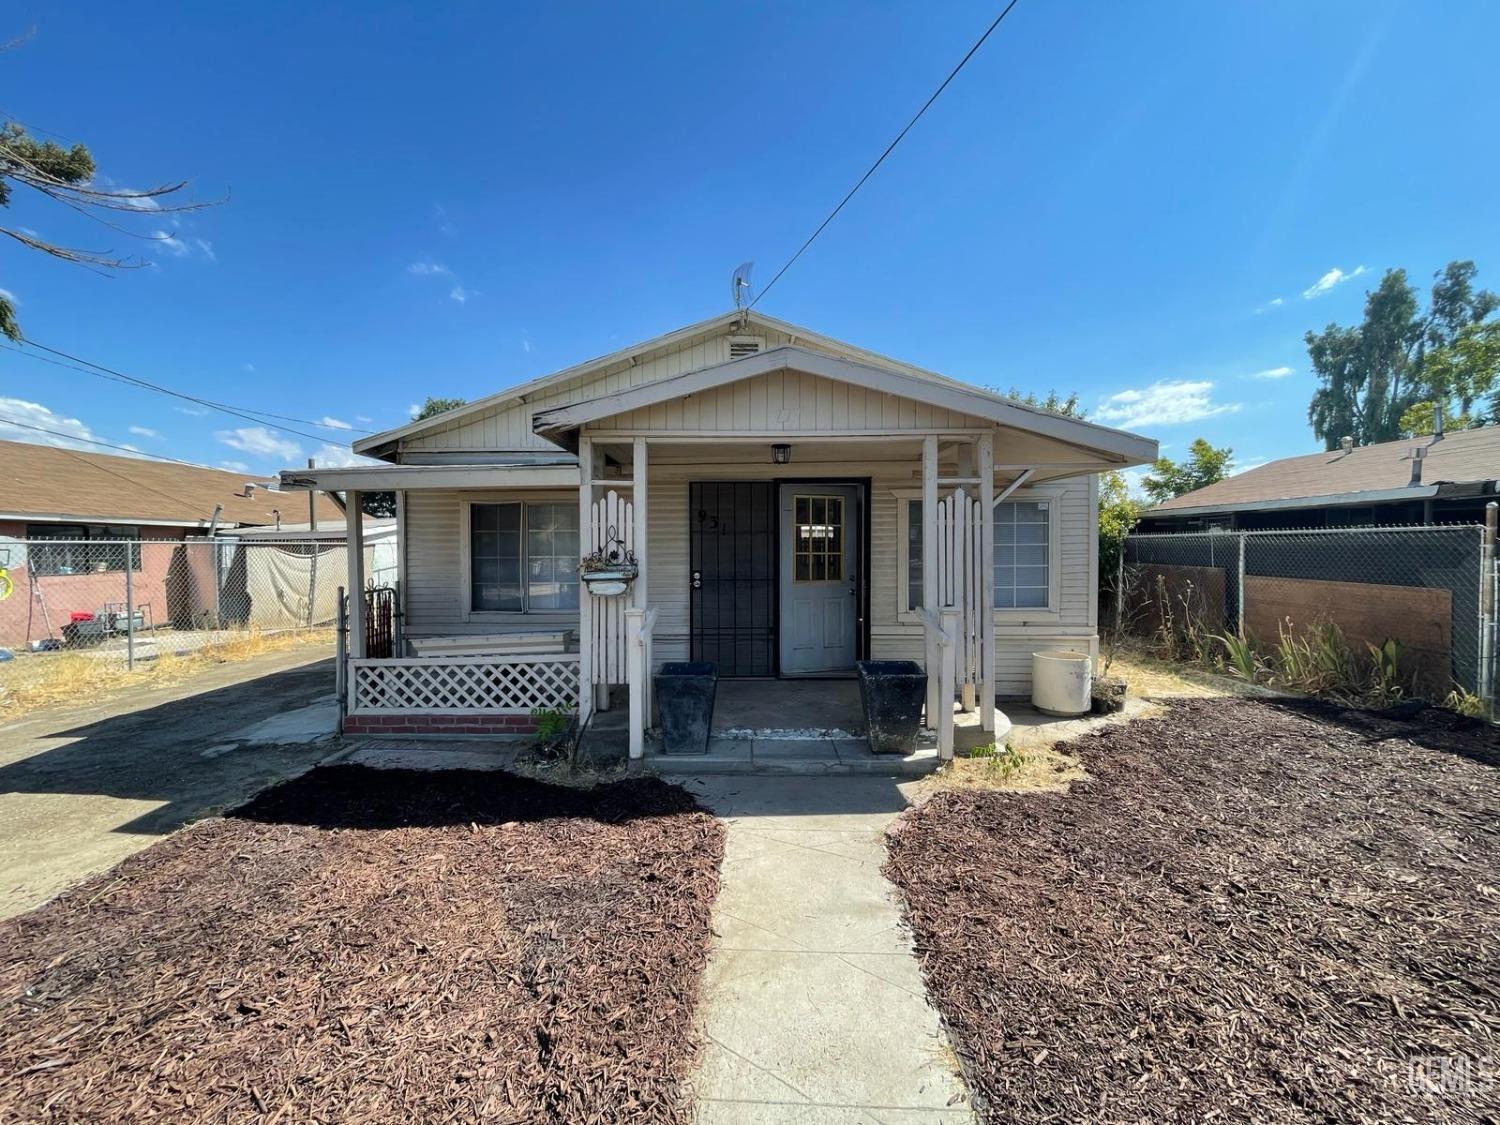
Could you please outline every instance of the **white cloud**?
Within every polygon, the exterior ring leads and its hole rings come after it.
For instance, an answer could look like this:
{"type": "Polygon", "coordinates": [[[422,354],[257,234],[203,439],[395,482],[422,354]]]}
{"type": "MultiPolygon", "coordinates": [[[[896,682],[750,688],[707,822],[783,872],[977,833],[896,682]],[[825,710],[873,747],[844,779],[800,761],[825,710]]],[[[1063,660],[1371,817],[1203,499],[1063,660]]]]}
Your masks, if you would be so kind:
{"type": "Polygon", "coordinates": [[[319,468],[339,468],[382,463],[375,460],[354,454],[349,448],[328,443],[322,446],[313,454],[313,459],[319,468]]]}
{"type": "Polygon", "coordinates": [[[1126,390],[1104,398],[1095,414],[1097,419],[1128,429],[1187,423],[1222,414],[1237,412],[1242,406],[1238,403],[1216,403],[1211,399],[1214,385],[1211,381],[1161,380],[1145,388],[1126,390]]]}
{"type": "Polygon", "coordinates": [[[1280,307],[1284,304],[1284,298],[1278,296],[1272,299],[1264,305],[1255,309],[1254,312],[1258,315],[1266,312],[1272,309],[1280,307]]]}
{"type": "Polygon", "coordinates": [[[160,435],[158,431],[148,427],[136,425],[132,425],[128,427],[129,433],[139,436],[149,438],[158,438],[160,435]]]}
{"type": "MultiPolygon", "coordinates": [[[[139,211],[157,211],[161,209],[159,201],[154,197],[136,194],[117,199],[121,205],[139,211]]],[[[125,193],[131,193],[140,190],[116,184],[104,177],[105,184],[112,190],[125,193]]]]}
{"type": "Polygon", "coordinates": [[[59,414],[42,404],[19,398],[0,397],[0,436],[6,439],[67,448],[106,452],[91,445],[88,439],[97,439],[98,435],[79,419],[59,414]],[[47,434],[25,427],[32,426],[55,432],[47,434]],[[12,420],[26,425],[20,426],[11,424],[12,420]]]}
{"type": "Polygon", "coordinates": [[[534,349],[528,335],[523,330],[521,345],[524,352],[529,353],[534,349]]]}
{"type": "Polygon", "coordinates": [[[194,241],[206,258],[211,261],[216,261],[216,255],[214,251],[212,243],[204,239],[195,237],[194,241]]]}
{"type": "Polygon", "coordinates": [[[420,413],[422,408],[421,404],[413,403],[408,406],[407,411],[409,417],[414,420],[419,413],[420,413]]]}
{"type": "Polygon", "coordinates": [[[20,307],[22,303],[18,297],[13,292],[8,289],[0,288],[0,298],[4,299],[14,306],[20,307]]]}
{"type": "Polygon", "coordinates": [[[370,423],[374,420],[371,417],[360,414],[355,415],[355,420],[360,423],[370,423]]]}
{"type": "Polygon", "coordinates": [[[1256,372],[1248,376],[1249,378],[1262,379],[1280,379],[1292,374],[1294,369],[1289,366],[1283,365],[1276,367],[1256,372]]]}
{"type": "Polygon", "coordinates": [[[1270,459],[1266,457],[1254,457],[1241,463],[1237,462],[1233,463],[1228,475],[1233,476],[1267,464],[1270,459]]]}
{"type": "Polygon", "coordinates": [[[180,413],[190,416],[197,417],[206,416],[209,412],[207,408],[191,406],[174,406],[173,409],[180,413]]]}
{"type": "Polygon", "coordinates": [[[454,285],[449,295],[452,300],[458,303],[466,303],[468,299],[469,294],[462,285],[454,285]]]}
{"type": "Polygon", "coordinates": [[[285,461],[300,460],[303,455],[301,447],[293,441],[279,437],[266,427],[253,426],[215,432],[218,440],[234,449],[264,457],[273,457],[285,461]]]}
{"type": "Polygon", "coordinates": [[[446,266],[430,260],[423,260],[414,262],[408,266],[408,272],[414,276],[423,277],[439,276],[452,277],[452,271],[446,266]]]}
{"type": "Polygon", "coordinates": [[[152,233],[152,237],[156,240],[155,244],[160,251],[166,252],[176,257],[183,257],[188,255],[191,251],[187,244],[167,231],[158,229],[152,233]]]}
{"type": "Polygon", "coordinates": [[[228,460],[220,463],[222,467],[233,471],[244,472],[249,471],[249,466],[244,462],[232,460],[228,460]]]}
{"type": "Polygon", "coordinates": [[[324,416],[320,421],[321,425],[330,428],[348,430],[353,428],[351,424],[330,416],[324,416]]]}
{"type": "Polygon", "coordinates": [[[1303,299],[1313,299],[1328,292],[1341,283],[1369,272],[1368,267],[1361,265],[1347,273],[1338,267],[1334,267],[1321,276],[1314,284],[1301,292],[1303,299]]]}

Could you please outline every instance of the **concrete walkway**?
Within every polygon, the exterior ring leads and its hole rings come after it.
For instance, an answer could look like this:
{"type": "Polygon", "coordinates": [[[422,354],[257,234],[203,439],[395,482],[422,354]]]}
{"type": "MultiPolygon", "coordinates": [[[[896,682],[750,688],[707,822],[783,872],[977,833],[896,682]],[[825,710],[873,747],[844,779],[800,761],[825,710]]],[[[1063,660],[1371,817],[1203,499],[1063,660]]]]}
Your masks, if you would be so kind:
{"type": "Polygon", "coordinates": [[[706,978],[701,1017],[705,1048],[694,1084],[701,1122],[806,1125],[954,1123],[974,1120],[936,1015],[926,1001],[919,971],[891,888],[881,875],[885,827],[907,806],[898,779],[865,777],[712,776],[682,782],[724,820],[729,831],[714,919],[717,942],[706,978]]]}

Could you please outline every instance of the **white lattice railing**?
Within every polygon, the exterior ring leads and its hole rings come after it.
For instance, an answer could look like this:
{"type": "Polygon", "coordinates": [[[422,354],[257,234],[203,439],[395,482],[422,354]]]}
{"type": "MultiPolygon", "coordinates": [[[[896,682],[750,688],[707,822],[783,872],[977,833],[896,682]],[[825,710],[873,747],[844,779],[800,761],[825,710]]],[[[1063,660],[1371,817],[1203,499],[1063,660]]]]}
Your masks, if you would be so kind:
{"type": "Polygon", "coordinates": [[[349,714],[423,713],[428,714],[529,714],[534,707],[573,711],[579,702],[577,653],[481,657],[440,657],[383,660],[357,659],[349,661],[352,690],[349,714]]]}

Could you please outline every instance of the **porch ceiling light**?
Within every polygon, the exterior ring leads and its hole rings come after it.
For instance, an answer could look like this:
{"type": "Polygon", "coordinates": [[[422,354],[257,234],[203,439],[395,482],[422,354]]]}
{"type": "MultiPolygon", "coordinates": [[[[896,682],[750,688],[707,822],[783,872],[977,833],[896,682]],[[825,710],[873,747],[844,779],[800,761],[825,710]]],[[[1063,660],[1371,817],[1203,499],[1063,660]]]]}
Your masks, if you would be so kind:
{"type": "Polygon", "coordinates": [[[789,463],[791,458],[791,445],[783,443],[772,444],[772,460],[774,464],[780,465],[789,463]]]}

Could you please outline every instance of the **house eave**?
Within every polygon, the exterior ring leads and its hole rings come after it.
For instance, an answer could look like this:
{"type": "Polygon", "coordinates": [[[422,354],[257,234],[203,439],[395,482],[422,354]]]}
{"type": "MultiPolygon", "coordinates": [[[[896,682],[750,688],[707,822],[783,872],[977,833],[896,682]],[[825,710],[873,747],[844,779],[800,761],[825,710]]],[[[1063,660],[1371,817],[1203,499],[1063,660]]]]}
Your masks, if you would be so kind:
{"type": "Polygon", "coordinates": [[[294,491],[319,490],[332,492],[403,491],[438,489],[509,488],[546,488],[579,487],[579,471],[575,465],[483,464],[437,464],[433,465],[379,465],[321,469],[294,469],[281,471],[280,477],[283,490],[294,491]]]}
{"type": "Polygon", "coordinates": [[[632,388],[540,412],[533,416],[533,432],[566,448],[575,448],[578,429],[615,415],[668,400],[685,397],[744,379],[781,370],[793,370],[934,403],[1006,427],[1024,430],[1102,455],[1107,468],[1147,463],[1157,458],[1156,440],[1031,407],[957,383],[933,383],[919,377],[794,346],[781,347],[632,388]]]}

